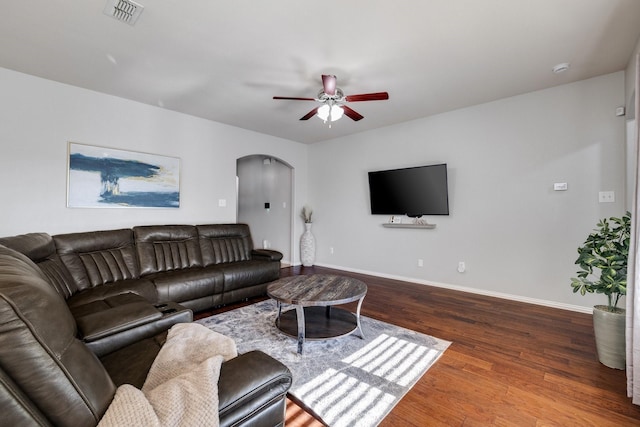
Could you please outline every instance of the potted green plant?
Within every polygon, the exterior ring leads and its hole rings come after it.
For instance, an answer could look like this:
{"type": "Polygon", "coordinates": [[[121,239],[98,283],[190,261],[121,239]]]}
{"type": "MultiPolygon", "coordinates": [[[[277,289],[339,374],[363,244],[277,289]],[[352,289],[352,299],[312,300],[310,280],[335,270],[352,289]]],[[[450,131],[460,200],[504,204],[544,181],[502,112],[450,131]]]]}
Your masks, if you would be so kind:
{"type": "Polygon", "coordinates": [[[600,362],[609,367],[619,369],[625,369],[625,309],[617,307],[621,296],[626,295],[627,279],[627,265],[630,241],[631,216],[628,211],[622,218],[613,217],[599,221],[597,227],[587,238],[582,246],[578,248],[579,256],[575,263],[580,267],[576,278],[571,278],[571,285],[574,293],[580,292],[581,296],[587,293],[597,293],[607,295],[608,305],[594,305],[593,317],[596,345],[600,362]]]}

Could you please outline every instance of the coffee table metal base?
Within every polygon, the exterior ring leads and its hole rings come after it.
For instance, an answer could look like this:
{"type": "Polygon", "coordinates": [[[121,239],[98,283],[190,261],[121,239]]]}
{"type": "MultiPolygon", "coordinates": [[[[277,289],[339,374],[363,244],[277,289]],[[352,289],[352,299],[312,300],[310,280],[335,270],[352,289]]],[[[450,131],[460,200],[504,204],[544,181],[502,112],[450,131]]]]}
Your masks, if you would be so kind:
{"type": "Polygon", "coordinates": [[[319,306],[303,307],[297,304],[295,308],[281,313],[282,304],[279,304],[278,315],[276,322],[276,326],[284,333],[292,337],[297,338],[298,344],[298,353],[302,354],[305,340],[321,340],[340,337],[348,335],[355,331],[359,332],[360,338],[364,339],[364,335],[360,323],[360,309],[363,299],[360,299],[358,306],[357,313],[352,313],[346,310],[333,306],[319,306]]]}

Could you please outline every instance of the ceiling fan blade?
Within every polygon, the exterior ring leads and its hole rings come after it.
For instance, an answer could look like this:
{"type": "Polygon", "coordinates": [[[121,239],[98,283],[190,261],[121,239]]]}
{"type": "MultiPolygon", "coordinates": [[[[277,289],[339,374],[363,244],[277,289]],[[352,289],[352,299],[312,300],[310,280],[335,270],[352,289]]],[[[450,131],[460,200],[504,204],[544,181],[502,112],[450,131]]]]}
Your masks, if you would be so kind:
{"type": "Polygon", "coordinates": [[[344,98],[348,102],[370,101],[383,100],[388,100],[389,96],[387,92],[378,92],[376,93],[349,95],[344,98]]]}
{"type": "Polygon", "coordinates": [[[365,117],[355,111],[349,107],[345,105],[341,105],[344,111],[344,114],[350,118],[355,121],[359,121],[365,117]]]}
{"type": "Polygon", "coordinates": [[[288,97],[274,96],[273,99],[276,100],[298,100],[311,101],[315,101],[315,99],[313,98],[294,97],[288,97]]]}
{"type": "Polygon", "coordinates": [[[335,95],[336,89],[336,76],[334,75],[322,75],[322,79],[324,91],[325,94],[331,96],[335,95]]]}
{"type": "Polygon", "coordinates": [[[317,111],[319,108],[320,107],[316,107],[300,119],[301,120],[307,120],[316,115],[317,111]]]}

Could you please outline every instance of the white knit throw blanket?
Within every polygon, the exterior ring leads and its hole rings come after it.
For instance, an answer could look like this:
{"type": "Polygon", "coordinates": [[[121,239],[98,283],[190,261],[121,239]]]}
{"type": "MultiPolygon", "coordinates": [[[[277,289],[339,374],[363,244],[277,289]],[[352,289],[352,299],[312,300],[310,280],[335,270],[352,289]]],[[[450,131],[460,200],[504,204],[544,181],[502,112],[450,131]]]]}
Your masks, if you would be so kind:
{"type": "Polygon", "coordinates": [[[99,427],[113,427],[139,425],[159,427],[190,426],[219,426],[218,405],[218,379],[222,362],[237,356],[236,346],[232,339],[212,331],[202,325],[193,323],[182,323],[174,326],[169,330],[166,342],[158,353],[141,390],[126,384],[118,387],[114,399],[99,423],[99,427]]]}

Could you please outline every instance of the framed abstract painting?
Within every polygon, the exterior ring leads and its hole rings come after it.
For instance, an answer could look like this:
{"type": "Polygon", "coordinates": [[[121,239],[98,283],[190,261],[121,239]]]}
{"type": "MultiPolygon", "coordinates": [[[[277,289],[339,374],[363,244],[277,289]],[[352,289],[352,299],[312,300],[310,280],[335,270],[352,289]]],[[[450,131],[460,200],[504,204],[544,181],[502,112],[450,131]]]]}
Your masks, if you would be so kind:
{"type": "Polygon", "coordinates": [[[180,208],[180,159],[172,157],[87,145],[70,142],[68,150],[68,173],[67,206],[81,208],[180,208]]]}

